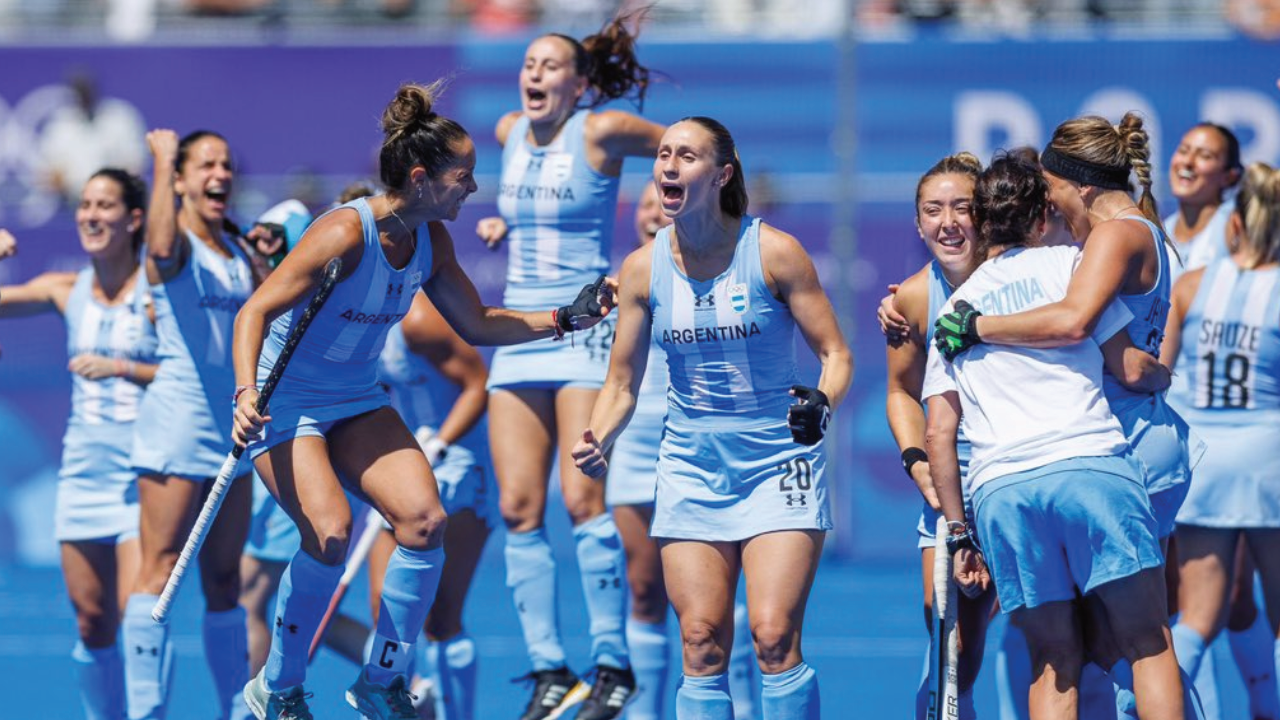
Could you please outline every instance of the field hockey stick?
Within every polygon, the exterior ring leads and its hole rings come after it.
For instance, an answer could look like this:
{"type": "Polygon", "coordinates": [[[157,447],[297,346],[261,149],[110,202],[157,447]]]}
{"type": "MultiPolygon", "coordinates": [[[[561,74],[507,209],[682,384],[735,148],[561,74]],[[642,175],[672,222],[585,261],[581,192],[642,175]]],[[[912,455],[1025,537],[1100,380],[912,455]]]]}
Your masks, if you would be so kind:
{"type": "Polygon", "coordinates": [[[958,587],[952,577],[953,565],[951,554],[945,543],[948,532],[945,517],[940,517],[937,524],[934,569],[934,608],[937,624],[933,642],[938,645],[938,660],[934,711],[936,720],[958,720],[958,662],[959,642],[957,621],[958,587]]]}
{"type": "MultiPolygon", "coordinates": [[[[193,526],[176,563],[151,614],[155,623],[166,624],[172,602],[184,578],[189,561],[198,554],[237,470],[244,447],[235,444],[226,458],[193,526]]],[[[342,266],[340,258],[333,258],[328,262],[319,288],[288,335],[280,354],[261,390],[256,402],[256,409],[259,414],[265,413],[269,401],[290,359],[306,330],[333,290],[342,266]]]]}
{"type": "Polygon", "coordinates": [[[325,631],[338,610],[350,585],[367,558],[379,534],[383,530],[381,514],[374,508],[370,507],[366,515],[364,527],[346,562],[344,571],[313,637],[308,652],[308,663],[313,659],[321,643],[325,631]]]}

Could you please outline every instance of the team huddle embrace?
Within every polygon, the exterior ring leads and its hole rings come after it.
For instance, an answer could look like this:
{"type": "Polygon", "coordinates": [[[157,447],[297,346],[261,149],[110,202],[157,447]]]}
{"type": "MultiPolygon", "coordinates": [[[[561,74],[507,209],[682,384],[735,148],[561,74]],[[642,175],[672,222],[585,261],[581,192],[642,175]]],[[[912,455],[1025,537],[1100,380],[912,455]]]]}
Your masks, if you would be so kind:
{"type": "Polygon", "coordinates": [[[1150,193],[1152,171],[1141,117],[1130,112],[1116,125],[1096,116],[1062,122],[1045,148],[1000,153],[985,169],[968,153],[945,158],[921,178],[917,193],[917,227],[935,259],[883,301],[878,315],[889,342],[888,416],[907,471],[925,498],[919,529],[932,638],[931,659],[917,698],[917,717],[974,717],[972,686],[983,664],[983,644],[993,616],[1007,622],[997,668],[1003,718],[1220,718],[1222,711],[1208,645],[1231,619],[1231,642],[1255,718],[1280,716],[1275,678],[1280,652],[1275,640],[1280,619],[1279,506],[1272,447],[1279,438],[1280,291],[1280,173],[1262,163],[1241,167],[1238,141],[1227,128],[1203,122],[1183,136],[1169,174],[1180,210],[1162,222],[1150,193]],[[1268,614],[1255,606],[1255,569],[1268,614]],[[1131,195],[1131,174],[1142,188],[1136,202],[1131,195]]]}

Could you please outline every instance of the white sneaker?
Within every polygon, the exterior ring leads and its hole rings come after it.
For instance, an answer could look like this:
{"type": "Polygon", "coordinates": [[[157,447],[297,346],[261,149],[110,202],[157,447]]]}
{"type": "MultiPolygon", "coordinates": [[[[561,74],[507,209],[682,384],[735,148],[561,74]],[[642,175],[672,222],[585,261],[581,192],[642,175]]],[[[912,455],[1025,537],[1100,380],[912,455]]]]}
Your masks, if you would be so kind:
{"type": "Polygon", "coordinates": [[[272,692],[266,688],[263,675],[264,671],[260,672],[246,684],[243,693],[244,703],[258,720],[314,720],[306,701],[312,695],[304,692],[301,685],[279,692],[272,692]]]}

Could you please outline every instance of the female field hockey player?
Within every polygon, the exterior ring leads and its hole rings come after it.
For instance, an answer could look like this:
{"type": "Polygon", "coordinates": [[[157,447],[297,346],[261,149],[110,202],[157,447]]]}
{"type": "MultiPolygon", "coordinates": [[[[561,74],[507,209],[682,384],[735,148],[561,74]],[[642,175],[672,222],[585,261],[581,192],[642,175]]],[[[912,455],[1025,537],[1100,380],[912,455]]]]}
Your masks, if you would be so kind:
{"type": "Polygon", "coordinates": [[[386,568],[372,655],[345,697],[364,717],[378,719],[415,717],[404,673],[436,592],[441,572],[446,519],[429,462],[377,382],[377,362],[391,326],[408,312],[414,294],[422,287],[452,326],[473,344],[502,344],[560,335],[595,323],[605,310],[598,303],[599,284],[584,287],[574,303],[549,312],[527,313],[485,307],[454,256],[452,241],[439,221],[453,218],[474,189],[475,146],[461,125],[432,111],[440,83],[427,87],[404,84],[384,111],[380,171],[386,194],[352,201],[315,221],[293,251],[242,308],[235,323],[235,441],[246,446],[260,476],[301,531],[302,544],[285,573],[278,595],[274,638],[265,668],[245,687],[245,701],[259,720],[311,719],[303,688],[309,643],[341,575],[353,519],[343,485],[374,505],[392,526],[398,544],[386,568]],[[269,373],[331,258],[341,258],[344,268],[332,296],[303,336],[265,416],[256,412],[258,385],[269,373]]]}
{"type": "MultiPolygon", "coordinates": [[[[893,297],[893,306],[906,321],[909,332],[903,340],[887,344],[888,389],[887,410],[889,424],[901,451],[904,467],[924,498],[918,530],[921,554],[926,627],[933,628],[932,613],[935,530],[939,507],[929,472],[928,455],[923,451],[925,423],[920,394],[927,354],[933,335],[933,321],[955,287],[963,283],[972,271],[975,232],[971,218],[974,184],[982,168],[979,160],[968,152],[942,158],[920,178],[916,193],[916,227],[934,260],[902,283],[893,297]]],[[[973,718],[972,687],[982,663],[985,633],[994,597],[990,592],[973,599],[960,599],[958,622],[962,651],[959,682],[960,718],[973,718]]],[[[930,672],[926,672],[916,696],[916,718],[923,720],[928,710],[930,672]]],[[[961,435],[956,452],[963,472],[968,462],[969,446],[961,435]]]]}
{"type": "Polygon", "coordinates": [[[795,238],[748,216],[746,186],[732,136],[719,122],[701,116],[678,121],[665,132],[653,167],[665,214],[675,221],[650,244],[632,253],[622,267],[619,322],[608,378],[573,455],[581,471],[594,478],[605,474],[607,454],[632,414],[652,341],[665,350],[670,379],[668,413],[660,448],[652,536],[659,538],[667,593],[681,623],[684,677],[676,698],[677,716],[719,720],[733,717],[725,669],[732,646],[734,597],[740,568],[745,573],[750,624],[762,677],[762,718],[819,718],[818,678],[801,653],[803,616],[826,531],[830,529],[823,438],[831,411],[839,405],[850,385],[854,363],[809,256],[795,238]],[[823,366],[817,387],[799,386],[793,339],[797,327],[823,366]]]}
{"type": "MultiPolygon", "coordinates": [[[[1180,619],[1172,631],[1179,659],[1189,675],[1197,673],[1207,646],[1221,630],[1227,618],[1238,545],[1243,538],[1261,577],[1273,639],[1280,619],[1280,486],[1277,482],[1277,431],[1280,427],[1280,261],[1280,172],[1258,162],[1247,168],[1225,231],[1228,255],[1183,276],[1175,285],[1163,356],[1185,378],[1187,418],[1209,445],[1189,495],[1177,517],[1180,619]]],[[[1267,711],[1251,698],[1256,717],[1267,711]]]]}
{"type": "Polygon", "coordinates": [[[983,589],[984,559],[1005,611],[1027,636],[1035,677],[1030,694],[1030,714],[1036,718],[1075,718],[1086,643],[1076,596],[1094,597],[1096,611],[1104,612],[1120,653],[1133,664],[1142,718],[1182,718],[1184,704],[1163,608],[1162,557],[1138,464],[1132,460],[1120,425],[1103,400],[1103,341],[1113,353],[1132,314],[1119,302],[1106,305],[1092,337],[1060,348],[982,347],[958,354],[969,326],[949,325],[956,313],[971,320],[1035,307],[1065,297],[1079,253],[1073,247],[1028,248],[1042,236],[1048,203],[1048,184],[1037,167],[1013,157],[1000,157],[981,175],[975,190],[974,220],[987,259],[951,297],[939,322],[922,393],[928,400],[927,440],[931,474],[951,532],[947,545],[955,554],[956,577],[967,594],[983,589]],[[961,422],[972,449],[967,480],[976,519],[971,527],[966,518],[954,441],[961,422]],[[944,364],[939,347],[954,361],[944,364]]]}
{"type": "MultiPolygon", "coordinates": [[[[572,344],[547,340],[498,350],[491,361],[489,426],[506,527],[507,581],[517,607],[532,668],[533,694],[520,720],[540,720],[553,712],[568,692],[575,698],[587,689],[567,666],[557,614],[555,564],[544,524],[549,478],[554,454],[559,447],[560,486],[572,523],[591,631],[595,694],[631,693],[635,685],[624,637],[626,590],[622,587],[625,559],[614,520],[605,508],[603,485],[580,474],[567,454],[586,422],[605,375],[614,323],[606,320],[572,344]]],[[[620,174],[625,157],[652,157],[663,128],[622,110],[596,111],[606,101],[631,96],[642,102],[650,74],[635,57],[635,40],[623,16],[582,41],[560,34],[543,35],[528,45],[520,74],[521,110],[505,115],[495,129],[503,153],[498,208],[508,229],[509,261],[504,304],[529,311],[574,291],[608,269],[620,174]]],[[[492,245],[500,236],[497,221],[482,221],[478,231],[492,245]]]]}
{"type": "MultiPolygon", "coordinates": [[[[167,626],[153,622],[150,614],[171,572],[209,486],[230,450],[231,422],[223,409],[234,385],[230,345],[233,317],[257,281],[246,242],[227,220],[227,209],[235,178],[229,142],[215,132],[195,131],[180,139],[171,129],[148,132],[147,141],[154,159],[154,178],[146,231],[147,273],[156,306],[159,368],[142,401],[133,437],[132,462],[139,476],[141,568],[126,607],[123,630],[131,719],[162,718],[166,714],[172,653],[167,626]]],[[[202,591],[205,597],[204,647],[223,719],[247,717],[238,695],[248,675],[244,610],[239,607],[239,559],[247,533],[252,487],[241,475],[230,487],[199,558],[202,591]]]]}
{"type": "Polygon", "coordinates": [[[64,438],[54,523],[64,577],[77,619],[79,639],[72,653],[77,671],[79,689],[87,720],[122,720],[126,717],[123,662],[117,640],[122,606],[139,568],[137,482],[129,457],[133,428],[144,387],[154,378],[157,341],[154,313],[139,258],[143,234],[146,185],[141,179],[117,169],[103,169],[88,178],[75,214],[81,244],[92,263],[78,273],[45,273],[22,285],[0,288],[0,317],[19,317],[57,311],[66,321],[72,388],[71,413],[64,438]]]}
{"type": "Polygon", "coordinates": [[[1234,201],[1229,192],[1240,182],[1242,171],[1239,140],[1229,128],[1209,122],[1200,122],[1183,135],[1170,161],[1169,174],[1170,189],[1178,204],[1177,210],[1164,219],[1163,226],[1181,260],[1172,273],[1175,279],[1183,272],[1200,268],[1228,254],[1224,237],[1226,225],[1234,207],[1234,201]]]}
{"type": "MultiPolygon", "coordinates": [[[[1179,208],[1164,219],[1164,228],[1182,262],[1171,264],[1171,280],[1175,282],[1182,273],[1202,267],[1227,255],[1225,236],[1226,225],[1234,207],[1233,189],[1241,179],[1240,143],[1231,129],[1209,122],[1200,122],[1183,135],[1170,160],[1169,185],[1179,208]]],[[[1242,564],[1236,574],[1238,589],[1232,606],[1230,643],[1246,681],[1254,718],[1273,720],[1280,716],[1280,705],[1275,698],[1273,671],[1272,639],[1257,611],[1253,591],[1253,566],[1242,543],[1239,560],[1242,564]],[[1238,626],[1240,617],[1256,621],[1238,626]]],[[[1205,711],[1205,720],[1220,720],[1222,715],[1217,668],[1213,653],[1206,653],[1193,680],[1205,711]]],[[[1180,375],[1174,377],[1168,398],[1171,405],[1182,414],[1190,405],[1181,401],[1186,395],[1186,378],[1180,375]]],[[[1169,548],[1170,567],[1166,574],[1174,599],[1178,591],[1176,534],[1169,548]]],[[[1170,608],[1178,607],[1175,598],[1170,608]]]]}
{"type": "MultiPolygon", "coordinates": [[[[1076,238],[1082,238],[1083,255],[1064,299],[1029,311],[977,318],[965,343],[984,342],[1042,348],[1077,342],[1086,337],[1108,303],[1117,298],[1129,308],[1133,317],[1127,329],[1132,344],[1158,358],[1168,307],[1172,264],[1168,246],[1151,192],[1151,169],[1147,135],[1139,115],[1128,112],[1115,127],[1102,117],[1081,117],[1059,124],[1039,160],[1050,189],[1050,199],[1076,238]],[[1129,192],[1129,176],[1132,171],[1143,190],[1136,204],[1129,192]]],[[[1188,425],[1164,400],[1163,394],[1129,389],[1115,373],[1104,372],[1104,395],[1144,470],[1143,475],[1163,545],[1173,530],[1175,514],[1188,490],[1191,470],[1203,451],[1203,444],[1191,434],[1188,425]]],[[[1118,661],[1118,648],[1096,649],[1094,660],[1114,676],[1122,689],[1121,708],[1131,712],[1133,699],[1127,696],[1129,670],[1118,661]]],[[[1106,613],[1094,612],[1088,618],[1107,618],[1106,613]]]]}
{"type": "MultiPolygon", "coordinates": [[[[650,356],[636,399],[636,407],[630,421],[613,446],[606,481],[606,503],[611,509],[621,535],[627,559],[627,574],[631,596],[626,628],[628,645],[638,686],[636,698],[627,707],[628,720],[659,720],[665,717],[666,682],[669,671],[670,647],[667,631],[668,600],[663,579],[658,543],[648,534],[653,516],[659,446],[667,410],[668,369],[661,347],[650,344],[650,356]]],[[[734,645],[727,668],[735,720],[751,720],[756,716],[757,672],[751,643],[743,641],[734,645]]],[[[672,222],[663,214],[656,185],[646,182],[638,201],[634,221],[640,247],[652,242],[659,230],[672,222]]],[[[750,632],[745,604],[739,602],[734,608],[735,637],[747,638],[750,632]]]]}
{"type": "MultiPolygon", "coordinates": [[[[436,598],[425,623],[427,663],[418,663],[417,673],[431,679],[438,718],[450,720],[474,720],[478,671],[476,644],[463,626],[463,605],[489,535],[500,522],[497,487],[490,458],[488,432],[484,417],[488,396],[485,386],[488,373],[482,356],[458,336],[424,295],[417,295],[404,319],[390,331],[379,360],[379,378],[390,390],[391,402],[424,451],[438,485],[438,491],[449,520],[444,539],[445,559],[436,598]]],[[[372,600],[381,596],[382,577],[396,545],[393,533],[386,528],[375,543],[368,558],[372,600]]],[[[376,623],[379,607],[372,607],[376,623]]],[[[419,705],[430,698],[418,697],[419,705]]]]}

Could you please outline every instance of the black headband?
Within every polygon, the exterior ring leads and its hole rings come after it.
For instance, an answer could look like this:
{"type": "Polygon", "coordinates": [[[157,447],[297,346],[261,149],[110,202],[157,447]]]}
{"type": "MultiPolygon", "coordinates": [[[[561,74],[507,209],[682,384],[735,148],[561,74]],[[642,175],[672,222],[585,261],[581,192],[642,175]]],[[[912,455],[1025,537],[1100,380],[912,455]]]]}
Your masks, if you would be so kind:
{"type": "Polygon", "coordinates": [[[1114,190],[1129,190],[1129,169],[1103,165],[1071,157],[1056,150],[1050,146],[1046,146],[1040,157],[1041,166],[1046,170],[1066,179],[1085,185],[1114,190]]]}

